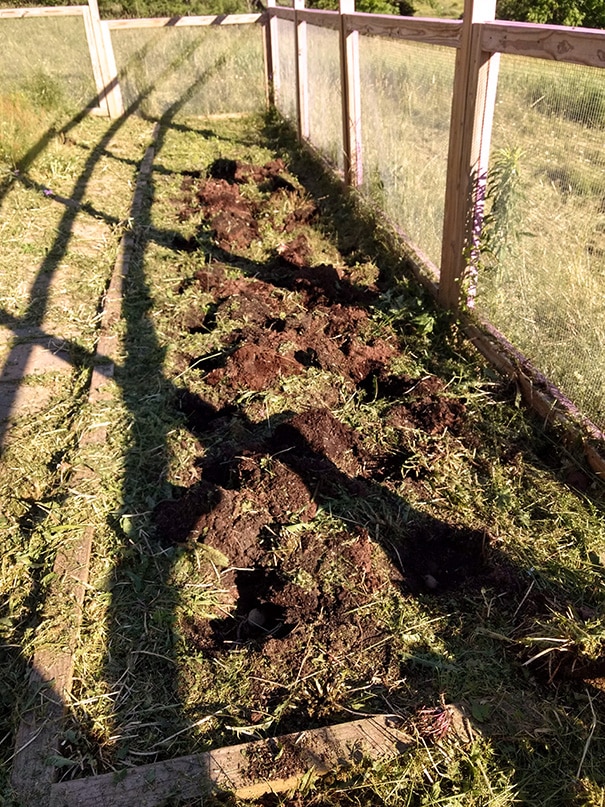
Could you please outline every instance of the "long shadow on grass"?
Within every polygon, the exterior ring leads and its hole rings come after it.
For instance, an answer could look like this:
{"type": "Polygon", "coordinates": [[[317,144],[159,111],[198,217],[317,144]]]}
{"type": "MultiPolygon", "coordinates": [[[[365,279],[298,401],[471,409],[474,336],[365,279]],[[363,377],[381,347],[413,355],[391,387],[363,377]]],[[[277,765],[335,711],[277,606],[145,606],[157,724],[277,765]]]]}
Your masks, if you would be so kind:
{"type": "MultiPolygon", "coordinates": [[[[49,304],[51,287],[57,270],[64,258],[73,235],[75,218],[81,209],[101,215],[84,202],[88,183],[99,160],[107,153],[112,139],[131,116],[137,113],[145,99],[155,89],[153,84],[144,90],[108,128],[101,139],[93,146],[68,198],[55,197],[55,202],[64,206],[64,211],[58,226],[55,241],[40,265],[30,289],[29,300],[24,316],[18,318],[0,310],[0,319],[18,334],[25,329],[29,341],[19,346],[19,366],[27,367],[36,340],[53,338],[43,327],[49,304]]],[[[30,703],[25,706],[20,745],[16,752],[18,773],[14,781],[24,798],[46,798],[48,786],[53,776],[47,757],[57,751],[54,727],[62,702],[62,679],[55,686],[46,680],[46,663],[53,663],[51,650],[45,653],[41,668],[34,670],[32,685],[37,694],[48,689],[42,700],[51,704],[49,713],[40,712],[40,725],[36,726],[35,710],[30,703]],[[32,736],[26,736],[31,722],[32,736]],[[42,736],[42,745],[35,743],[42,736]],[[39,763],[41,776],[37,777],[39,763]],[[28,763],[35,766],[27,770],[28,763]]],[[[43,612],[46,589],[41,578],[51,570],[41,562],[33,567],[31,592],[25,605],[28,610],[13,636],[20,644],[25,633],[38,623],[43,612]]],[[[19,169],[0,189],[1,199],[14,181],[34,186],[26,171],[56,135],[67,133],[83,119],[83,113],[76,116],[58,132],[50,129],[21,161],[19,169]]],[[[17,383],[4,391],[1,404],[0,446],[4,438],[8,425],[5,419],[13,409],[18,387],[17,383]]],[[[44,499],[58,506],[72,493],[64,484],[52,480],[57,487],[45,492],[44,499]]],[[[61,340],[64,348],[68,348],[84,365],[105,358],[89,355],[65,340],[61,340]]],[[[221,65],[216,65],[197,79],[184,94],[185,99],[202,85],[212,71],[221,65]]],[[[28,512],[36,522],[43,521],[47,512],[33,501],[28,512]]],[[[68,755],[78,740],[73,738],[62,743],[62,751],[68,755]]],[[[81,754],[73,766],[81,772],[89,770],[81,754]]],[[[15,365],[15,349],[9,352],[6,366],[15,365]]],[[[22,530],[27,536],[31,530],[25,517],[22,530]]],[[[128,359],[140,364],[141,356],[130,355],[128,359]]],[[[128,373],[133,365],[127,361],[124,370],[128,373]]],[[[62,645],[57,654],[66,655],[62,645]]],[[[63,457],[53,457],[59,465],[63,457]]],[[[135,591],[138,583],[131,578],[135,591]]],[[[170,69],[174,70],[179,66],[173,64],[170,69]]],[[[73,620],[79,622],[79,613],[73,620]]]]}
{"type": "MultiPolygon", "coordinates": [[[[404,450],[380,457],[367,455],[360,441],[322,405],[266,418],[238,399],[247,389],[236,382],[220,405],[164,377],[164,356],[150,315],[152,299],[143,261],[147,240],[155,231],[144,218],[138,255],[131,270],[125,304],[127,358],[117,377],[132,419],[133,447],[126,458],[124,500],[133,510],[122,515],[121,549],[115,573],[109,626],[112,657],[105,674],[118,694],[114,719],[118,756],[133,764],[186,752],[192,743],[237,741],[237,731],[280,732],[348,719],[360,711],[394,711],[409,715],[426,703],[437,706],[440,695],[465,702],[477,730],[489,739],[524,803],[564,803],[576,786],[568,759],[580,761],[583,749],[582,731],[571,737],[571,722],[581,722],[588,737],[592,708],[603,710],[599,695],[579,693],[569,678],[602,674],[602,663],[589,670],[573,649],[565,661],[550,653],[535,661],[536,678],[528,676],[522,638],[536,621],[581,600],[581,580],[568,587],[513,562],[488,529],[465,527],[454,507],[447,522],[415,508],[401,486],[401,464],[410,464],[404,450]],[[137,514],[168,494],[164,480],[169,434],[183,420],[199,443],[197,462],[190,471],[201,479],[155,508],[156,536],[137,530],[137,514]],[[231,613],[209,619],[210,603],[201,601],[175,624],[180,595],[172,580],[175,567],[188,555],[194,559],[181,586],[204,589],[211,568],[227,599],[213,603],[231,613]],[[400,610],[399,622],[377,628],[373,610],[382,597],[382,608],[400,610]],[[370,536],[389,559],[382,572],[373,567],[370,536]],[[176,665],[188,652],[198,660],[179,675],[176,665]],[[181,708],[189,686],[199,695],[197,705],[181,708]],[[196,724],[213,726],[213,733],[195,738],[196,724]],[[556,720],[563,726],[564,743],[556,736],[556,720]],[[415,611],[418,626],[405,621],[415,611]],[[437,625],[431,642],[427,625],[437,625]],[[236,661],[240,677],[228,670],[236,661]],[[302,536],[292,551],[292,536],[302,536]],[[567,713],[576,699],[572,720],[567,713]]],[[[275,290],[285,288],[278,264],[246,261],[214,248],[214,257],[275,290]]],[[[374,371],[359,383],[359,399],[390,398],[393,409],[406,395],[406,378],[389,378],[374,371]]],[[[464,787],[483,770],[468,752],[458,774],[447,773],[447,761],[432,761],[442,788],[464,787]]],[[[209,393],[233,381],[233,358],[246,339],[232,343],[213,367],[206,361],[205,379],[215,373],[209,393]]],[[[590,780],[599,781],[597,762],[602,739],[594,735],[580,771],[590,780]]],[[[317,362],[317,352],[298,344],[300,374],[317,362]]],[[[210,305],[189,327],[211,330],[217,326],[210,305]]],[[[593,590],[582,599],[588,621],[601,600],[593,590]]],[[[279,318],[269,316],[260,326],[268,332],[281,326],[279,318]]],[[[407,479],[422,487],[421,468],[407,479]]],[[[441,433],[432,442],[451,446],[441,433]]]]}

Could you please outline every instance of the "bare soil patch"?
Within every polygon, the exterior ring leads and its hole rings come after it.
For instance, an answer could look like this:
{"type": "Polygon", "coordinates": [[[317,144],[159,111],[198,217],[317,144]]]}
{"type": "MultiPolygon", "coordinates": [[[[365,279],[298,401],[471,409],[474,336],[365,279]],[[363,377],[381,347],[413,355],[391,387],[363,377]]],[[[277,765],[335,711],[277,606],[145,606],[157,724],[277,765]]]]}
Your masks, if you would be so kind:
{"type": "MultiPolygon", "coordinates": [[[[309,687],[301,721],[329,713],[345,658],[352,678],[388,682],[401,674],[392,636],[376,619],[375,604],[395,592],[400,596],[438,596],[457,590],[478,591],[483,585],[518,598],[526,584],[503,558],[489,532],[417,515],[404,524],[397,521],[407,502],[394,489],[393,479],[401,483],[408,433],[419,431],[431,437],[449,434],[473,443],[465,402],[449,392],[444,381],[435,375],[411,376],[391,369],[403,346],[386,328],[379,335],[369,326],[380,291],[374,282],[361,281],[355,268],[312,263],[312,250],[306,227],[318,215],[315,206],[301,196],[278,159],[260,167],[219,159],[206,170],[186,176],[177,206],[182,222],[198,217],[200,243],[209,231],[220,257],[184,280],[175,291],[195,301],[174,319],[174,333],[215,335],[215,348],[206,355],[178,352],[177,370],[193,381],[178,394],[177,407],[200,444],[191,486],[155,508],[157,535],[165,546],[204,544],[213,561],[200,571],[200,579],[221,578],[223,617],[187,615],[180,628],[189,647],[215,659],[245,648],[253,657],[258,672],[249,695],[249,721],[254,724],[271,710],[281,695],[279,680],[297,681],[313,675],[313,662],[304,649],[311,647],[325,658],[333,680],[314,693],[309,687]],[[266,422],[245,402],[251,394],[284,395],[284,382],[293,377],[310,380],[316,370],[333,375],[322,394],[326,405],[300,408],[295,402],[266,422]],[[372,440],[332,413],[339,389],[382,406],[384,427],[392,431],[394,443],[380,450],[372,440]],[[260,235],[262,225],[286,198],[291,213],[273,223],[284,239],[265,264],[246,259],[246,251],[260,235]],[[378,544],[353,512],[364,499],[385,514],[378,544]],[[343,519],[341,530],[324,531],[313,528],[319,507],[343,519]]],[[[404,483],[421,485],[422,470],[410,471],[404,483]]]]}

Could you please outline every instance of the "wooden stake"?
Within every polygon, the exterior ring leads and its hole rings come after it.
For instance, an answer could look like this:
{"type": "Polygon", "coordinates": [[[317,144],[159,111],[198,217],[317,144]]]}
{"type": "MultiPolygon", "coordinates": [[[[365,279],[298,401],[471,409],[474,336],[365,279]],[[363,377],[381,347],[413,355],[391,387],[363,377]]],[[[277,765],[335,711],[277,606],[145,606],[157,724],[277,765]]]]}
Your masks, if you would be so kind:
{"type": "Polygon", "coordinates": [[[308,73],[307,23],[303,20],[299,20],[298,11],[304,9],[304,0],[294,0],[295,24],[296,75],[297,124],[299,140],[308,140],[310,135],[309,108],[308,73]]]}
{"type": "Polygon", "coordinates": [[[267,14],[264,22],[265,34],[265,60],[266,70],[267,92],[269,106],[274,107],[279,93],[280,85],[279,60],[278,37],[278,19],[272,11],[276,5],[276,0],[267,0],[267,14]]]}
{"type": "Polygon", "coordinates": [[[358,186],[362,185],[363,175],[361,140],[361,104],[360,81],[359,48],[359,32],[348,27],[346,15],[355,13],[355,0],[339,0],[340,27],[341,83],[345,180],[347,185],[358,186]]]}
{"type": "MultiPolygon", "coordinates": [[[[455,310],[461,306],[468,269],[473,272],[473,259],[482,220],[485,187],[499,60],[498,55],[481,50],[481,22],[494,19],[496,0],[465,0],[463,23],[460,46],[457,54],[452,104],[441,262],[439,299],[444,307],[455,310]]],[[[471,275],[470,284],[475,283],[471,275]]]]}
{"type": "Polygon", "coordinates": [[[108,27],[101,22],[99,13],[97,0],[88,0],[89,13],[85,17],[85,21],[88,16],[88,25],[90,29],[89,46],[93,68],[96,69],[95,78],[98,74],[97,87],[101,106],[105,101],[110,119],[115,119],[121,116],[124,111],[123,102],[117,72],[111,37],[108,27]]]}

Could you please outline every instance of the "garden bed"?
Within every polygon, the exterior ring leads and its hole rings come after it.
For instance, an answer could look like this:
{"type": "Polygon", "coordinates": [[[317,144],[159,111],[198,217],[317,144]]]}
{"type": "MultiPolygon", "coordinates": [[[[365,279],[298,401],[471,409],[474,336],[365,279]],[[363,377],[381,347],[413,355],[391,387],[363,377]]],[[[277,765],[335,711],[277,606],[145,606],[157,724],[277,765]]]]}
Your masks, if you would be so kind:
{"type": "Polygon", "coordinates": [[[602,792],[604,638],[603,631],[605,544],[597,483],[523,413],[512,390],[485,365],[447,317],[436,311],[404,273],[406,258],[388,251],[388,233],[361,212],[317,166],[259,121],[167,121],[158,140],[147,201],[133,229],[137,240],[126,280],[114,377],[94,419],[107,425],[107,443],[93,454],[69,456],[73,467],[84,461],[99,477],[94,498],[74,490],[96,532],[81,642],[75,658],[73,697],[55,766],[63,780],[116,771],[259,738],[304,731],[379,713],[394,713],[419,745],[393,762],[371,768],[361,762],[293,803],[412,803],[464,794],[465,802],[534,803],[579,796],[592,805],[602,792]],[[474,727],[464,743],[439,722],[446,702],[463,703],[474,727]]]}

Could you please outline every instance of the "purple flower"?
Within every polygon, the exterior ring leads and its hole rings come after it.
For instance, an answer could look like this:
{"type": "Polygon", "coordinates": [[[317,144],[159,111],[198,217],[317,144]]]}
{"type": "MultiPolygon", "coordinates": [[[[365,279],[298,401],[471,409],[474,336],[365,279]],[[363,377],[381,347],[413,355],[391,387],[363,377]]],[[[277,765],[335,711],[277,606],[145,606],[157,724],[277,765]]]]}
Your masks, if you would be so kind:
{"type": "Polygon", "coordinates": [[[44,196],[48,197],[52,197],[54,196],[54,192],[51,189],[45,188],[44,187],[43,192],[44,196]]]}

